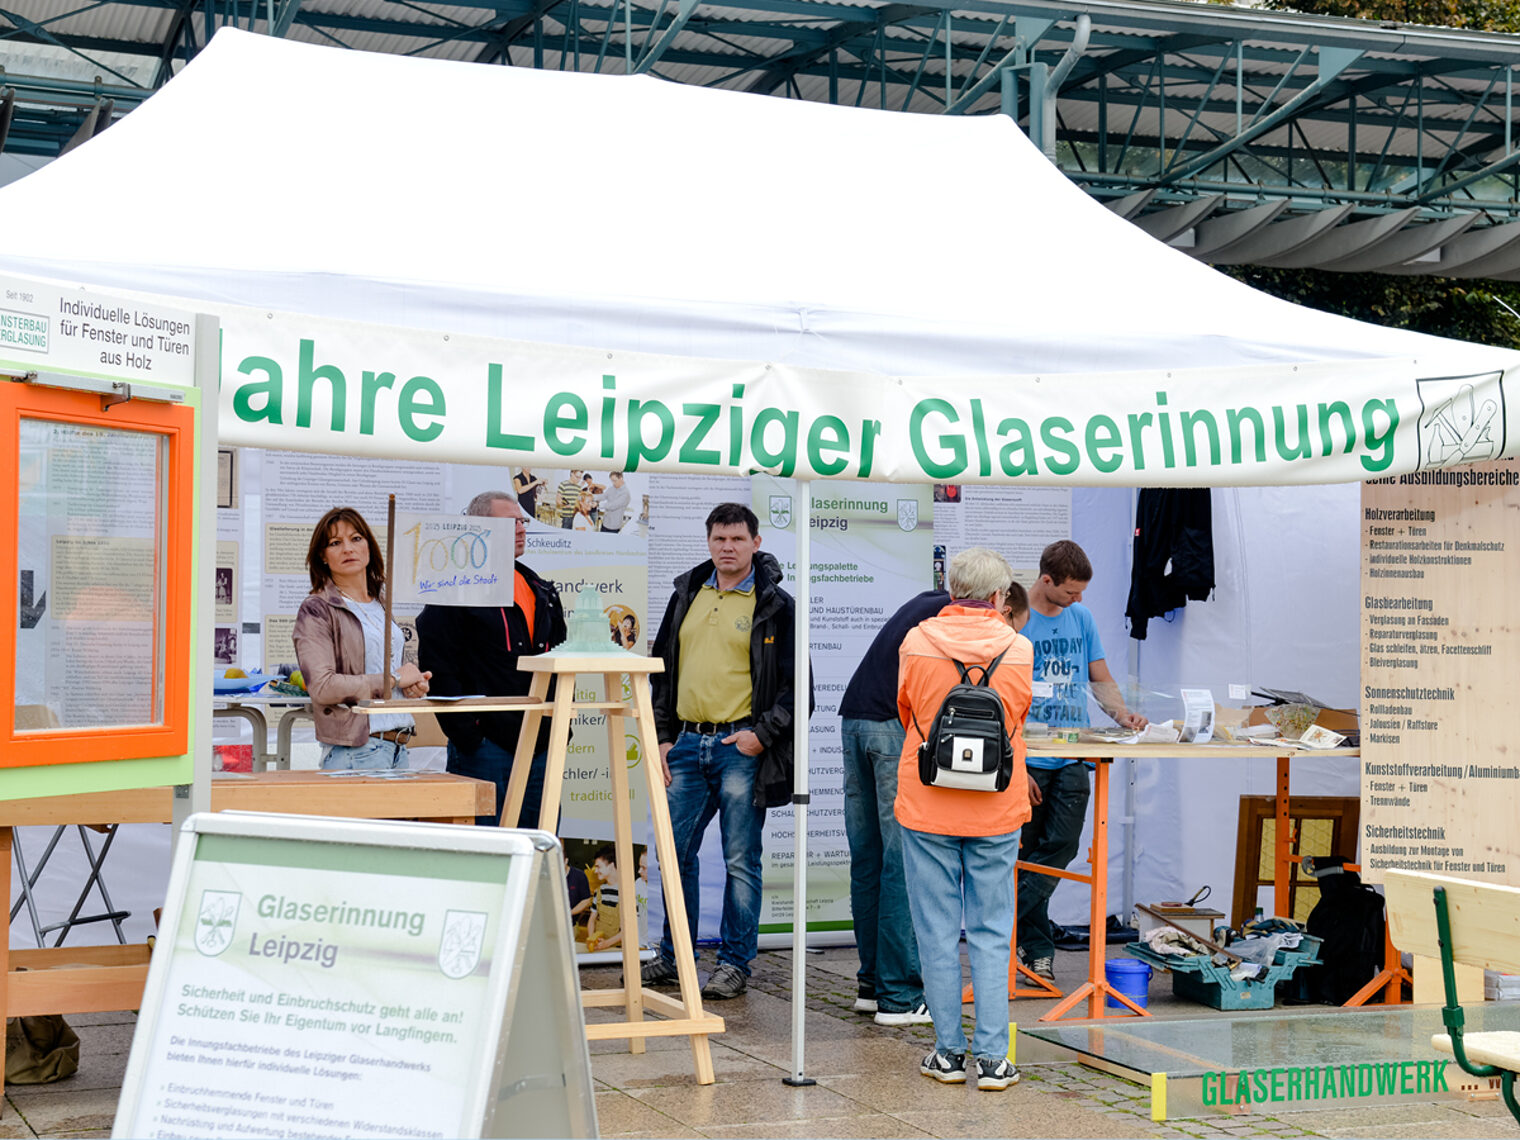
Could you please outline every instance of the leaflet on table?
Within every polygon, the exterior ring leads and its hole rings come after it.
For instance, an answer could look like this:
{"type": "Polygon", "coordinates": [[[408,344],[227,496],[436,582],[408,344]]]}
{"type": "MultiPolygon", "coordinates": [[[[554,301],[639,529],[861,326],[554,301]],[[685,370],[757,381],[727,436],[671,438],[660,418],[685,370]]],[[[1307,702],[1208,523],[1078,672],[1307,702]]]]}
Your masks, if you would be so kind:
{"type": "Polygon", "coordinates": [[[1180,692],[1184,707],[1184,715],[1179,738],[1182,742],[1207,743],[1213,736],[1215,705],[1211,690],[1183,688],[1180,692]]]}
{"type": "Polygon", "coordinates": [[[143,1086],[165,1093],[144,1115],[149,1134],[160,1136],[456,1136],[464,1134],[463,1089],[485,1043],[488,980],[499,934],[504,860],[468,853],[365,849],[361,872],[353,849],[337,844],[283,844],[281,859],[253,862],[273,841],[236,837],[205,837],[193,863],[167,983],[143,1086]]]}

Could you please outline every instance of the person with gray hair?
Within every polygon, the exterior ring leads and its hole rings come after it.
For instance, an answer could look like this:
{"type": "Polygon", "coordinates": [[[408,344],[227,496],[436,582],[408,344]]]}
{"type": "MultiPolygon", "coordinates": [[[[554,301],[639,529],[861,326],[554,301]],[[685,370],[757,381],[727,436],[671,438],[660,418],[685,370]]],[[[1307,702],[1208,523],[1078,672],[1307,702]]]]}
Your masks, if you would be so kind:
{"type": "MultiPolygon", "coordinates": [[[[431,693],[440,696],[527,696],[532,677],[518,668],[519,657],[543,654],[566,639],[566,620],[556,587],[519,561],[525,549],[527,520],[516,495],[501,491],[486,491],[474,496],[466,510],[467,516],[515,519],[515,563],[513,604],[509,606],[425,606],[416,621],[421,667],[432,671],[431,693]]],[[[521,712],[440,713],[437,720],[448,739],[447,771],[491,782],[496,788],[495,813],[475,818],[478,825],[498,825],[523,720],[521,712]]],[[[550,725],[545,717],[536,743],[524,804],[514,826],[538,827],[550,725]]]]}
{"type": "Polygon", "coordinates": [[[901,826],[903,863],[926,1005],[935,1029],[935,1047],[920,1063],[921,1074],[945,1083],[964,1083],[973,1075],[980,1090],[1002,1090],[1017,1082],[1020,1075],[1007,1058],[1010,1031],[1007,992],[1019,834],[1031,811],[1022,727],[1031,703],[1033,650],[1003,617],[1013,573],[1001,555],[984,547],[958,553],[949,566],[950,604],[908,632],[899,650],[898,712],[905,731],[897,778],[896,819],[901,826]],[[969,674],[973,681],[984,681],[1000,700],[1013,763],[1012,777],[1002,792],[923,783],[918,754],[948,693],[969,674]],[[969,1044],[962,1023],[960,935],[965,931],[975,1004],[975,1029],[969,1044]]]}

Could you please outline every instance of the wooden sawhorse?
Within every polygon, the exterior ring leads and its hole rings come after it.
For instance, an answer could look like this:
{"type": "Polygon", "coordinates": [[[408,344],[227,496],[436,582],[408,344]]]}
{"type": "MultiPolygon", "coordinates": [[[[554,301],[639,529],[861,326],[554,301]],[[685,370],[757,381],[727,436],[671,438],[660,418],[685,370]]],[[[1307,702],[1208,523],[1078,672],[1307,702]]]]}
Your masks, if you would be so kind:
{"type": "Polygon", "coordinates": [[[608,730],[616,861],[630,885],[621,892],[623,985],[614,989],[582,991],[582,1007],[623,1007],[625,1020],[586,1025],[588,1040],[629,1039],[631,1053],[643,1053],[645,1037],[689,1035],[698,1084],[713,1084],[714,1078],[708,1035],[724,1031],[723,1019],[703,1011],[652,711],[648,675],[663,671],[663,660],[624,653],[554,653],[520,658],[518,667],[534,674],[514,762],[503,807],[502,822],[510,826],[518,819],[543,718],[551,718],[539,827],[555,832],[571,723],[579,710],[604,713],[608,730]],[[641,765],[648,780],[652,827],[679,978],[679,1001],[629,982],[640,977],[637,913],[632,883],[633,858],[628,766],[617,761],[626,751],[623,718],[636,721],[641,765]],[[600,675],[606,695],[627,694],[621,699],[582,702],[575,698],[575,680],[582,675],[600,675]],[[645,1010],[661,1015],[665,1020],[645,1021],[645,1010]],[[551,700],[548,692],[554,676],[561,677],[551,700]]]}

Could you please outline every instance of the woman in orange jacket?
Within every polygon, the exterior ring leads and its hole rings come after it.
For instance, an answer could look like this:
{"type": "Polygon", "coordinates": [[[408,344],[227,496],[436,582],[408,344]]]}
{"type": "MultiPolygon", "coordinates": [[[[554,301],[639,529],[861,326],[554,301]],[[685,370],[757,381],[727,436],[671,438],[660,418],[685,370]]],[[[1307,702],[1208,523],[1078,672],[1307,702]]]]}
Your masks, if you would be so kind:
{"type": "Polygon", "coordinates": [[[903,830],[903,853],[911,914],[918,945],[925,1000],[935,1025],[936,1047],[921,1063],[921,1073],[947,1083],[963,1083],[973,1074],[982,1090],[1005,1089],[1020,1077],[1008,1059],[1009,1013],[1006,997],[1020,828],[1031,816],[1022,727],[1031,703],[1032,648],[1003,614],[1010,605],[1027,615],[1027,602],[1010,604],[1010,593],[1022,594],[1005,559],[988,548],[973,548],[958,553],[949,566],[950,605],[909,632],[900,649],[898,710],[907,733],[900,762],[895,815],[903,830]],[[949,690],[962,680],[955,661],[969,668],[972,677],[1001,654],[989,682],[1004,706],[1004,724],[1013,745],[1013,774],[1002,792],[929,786],[920,781],[918,751],[949,690]],[[975,1072],[968,1075],[968,1046],[962,1022],[959,939],[964,924],[975,1000],[976,1027],[970,1045],[975,1072]]]}

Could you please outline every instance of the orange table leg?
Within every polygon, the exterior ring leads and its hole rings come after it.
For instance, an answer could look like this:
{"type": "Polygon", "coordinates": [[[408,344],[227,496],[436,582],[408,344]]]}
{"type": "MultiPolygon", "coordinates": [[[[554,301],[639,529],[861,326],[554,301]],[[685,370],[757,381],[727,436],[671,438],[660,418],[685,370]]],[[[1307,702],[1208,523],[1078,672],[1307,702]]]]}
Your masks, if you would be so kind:
{"type": "MultiPolygon", "coordinates": [[[[1017,899],[1018,895],[1017,876],[1019,872],[1025,871],[1077,879],[1086,883],[1090,878],[1038,864],[1018,861],[1015,868],[1014,901],[1015,919],[1010,946],[1008,985],[1008,996],[1010,1000],[1029,997],[1047,998],[1063,996],[1063,992],[1050,981],[1037,975],[1030,969],[1019,962],[1017,954],[1017,899]],[[1020,975],[1032,982],[1036,988],[1023,987],[1020,983],[1020,975]]],[[[974,988],[969,982],[963,989],[962,1004],[971,1003],[974,999],[974,988]]]]}
{"type": "Polygon", "coordinates": [[[1138,1016],[1146,1017],[1150,1014],[1107,983],[1105,970],[1107,909],[1106,888],[1108,857],[1108,779],[1111,758],[1096,759],[1093,796],[1093,840],[1090,853],[1091,875],[1090,939],[1089,944],[1089,978],[1039,1020],[1044,1021],[1059,1021],[1085,997],[1088,1002],[1088,1018],[1107,1017],[1105,998],[1110,995],[1138,1016]]]}
{"type": "Polygon", "coordinates": [[[1366,1003],[1382,990],[1382,1004],[1404,1004],[1403,987],[1405,981],[1413,985],[1412,976],[1403,968],[1401,955],[1391,940],[1391,936],[1385,923],[1385,954],[1383,968],[1361,989],[1343,1004],[1347,1007],[1357,1007],[1366,1003]]]}
{"type": "Polygon", "coordinates": [[[1274,847],[1274,915],[1291,918],[1290,876],[1294,873],[1293,838],[1290,814],[1290,760],[1287,755],[1277,756],[1276,821],[1274,847]]]}

